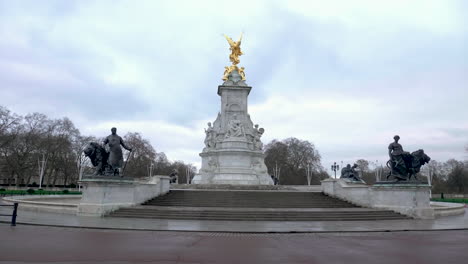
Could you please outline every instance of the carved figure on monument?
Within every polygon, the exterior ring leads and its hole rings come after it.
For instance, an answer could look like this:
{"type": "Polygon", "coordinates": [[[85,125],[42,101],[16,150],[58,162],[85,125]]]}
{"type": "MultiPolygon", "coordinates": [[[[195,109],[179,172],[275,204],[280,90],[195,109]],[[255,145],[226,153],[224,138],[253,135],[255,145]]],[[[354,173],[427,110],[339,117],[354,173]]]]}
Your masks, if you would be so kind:
{"type": "Polygon", "coordinates": [[[355,164],[351,167],[350,163],[349,165],[348,163],[347,166],[341,169],[341,177],[339,178],[348,179],[349,179],[353,181],[361,181],[363,180],[359,177],[359,173],[355,170],[358,166],[359,165],[355,164]]]}
{"type": "Polygon", "coordinates": [[[262,161],[257,159],[253,159],[251,165],[251,166],[256,172],[260,174],[267,173],[267,169],[265,165],[264,167],[262,164],[262,161]]]}
{"type": "Polygon", "coordinates": [[[263,144],[261,141],[261,137],[265,131],[264,128],[262,128],[258,129],[258,124],[256,124],[254,128],[254,135],[253,140],[254,150],[262,150],[263,146],[263,144]]]}
{"type": "Polygon", "coordinates": [[[208,161],[209,171],[214,171],[218,166],[217,162],[216,161],[213,157],[210,157],[208,161]]]}
{"type": "Polygon", "coordinates": [[[124,147],[127,150],[131,152],[133,150],[132,149],[126,146],[122,138],[118,135],[116,134],[117,130],[114,126],[111,130],[111,135],[107,136],[103,142],[104,146],[108,145],[109,149],[109,154],[108,163],[111,167],[114,175],[118,175],[120,174],[120,170],[123,164],[123,155],[122,150],[120,146],[124,147]]]}
{"type": "Polygon", "coordinates": [[[430,161],[430,157],[425,154],[423,148],[411,153],[404,151],[402,145],[398,143],[400,138],[397,134],[394,138],[394,142],[391,143],[388,148],[388,152],[390,160],[387,163],[387,167],[389,167],[391,171],[387,176],[387,180],[391,175],[398,181],[409,181],[413,175],[416,180],[418,180],[416,175],[420,170],[422,166],[430,161]]]}
{"type": "Polygon", "coordinates": [[[228,129],[225,138],[236,137],[245,137],[245,133],[243,125],[241,121],[237,119],[237,115],[233,115],[232,119],[230,120],[228,124],[228,129]]]}
{"type": "Polygon", "coordinates": [[[254,133],[254,137],[259,131],[259,128],[258,130],[259,126],[258,124],[255,124],[253,128],[254,133]]]}
{"type": "Polygon", "coordinates": [[[215,143],[217,134],[213,127],[211,126],[211,122],[209,122],[207,123],[208,127],[209,128],[205,129],[205,133],[206,135],[204,143],[207,148],[213,148],[215,147],[215,143]]]}

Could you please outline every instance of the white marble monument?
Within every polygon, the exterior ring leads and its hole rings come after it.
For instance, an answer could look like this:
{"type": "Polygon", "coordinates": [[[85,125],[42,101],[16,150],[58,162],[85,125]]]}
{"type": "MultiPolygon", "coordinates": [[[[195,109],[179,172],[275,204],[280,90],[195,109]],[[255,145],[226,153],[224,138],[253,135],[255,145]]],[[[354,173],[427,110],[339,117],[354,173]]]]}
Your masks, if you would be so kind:
{"type": "Polygon", "coordinates": [[[222,184],[245,185],[272,185],[273,182],[267,171],[267,168],[264,162],[264,155],[262,151],[263,145],[260,139],[265,130],[254,125],[248,113],[248,96],[252,88],[245,83],[245,75],[243,71],[243,67],[239,68],[235,65],[239,62],[238,56],[242,55],[240,48],[240,41],[234,42],[228,38],[231,48],[232,53],[230,58],[234,65],[226,68],[224,76],[224,83],[218,87],[218,94],[221,98],[221,110],[213,124],[208,123],[208,128],[204,130],[206,134],[205,143],[205,147],[200,155],[202,159],[202,165],[198,175],[197,173],[191,183],[198,184],[222,184]]]}

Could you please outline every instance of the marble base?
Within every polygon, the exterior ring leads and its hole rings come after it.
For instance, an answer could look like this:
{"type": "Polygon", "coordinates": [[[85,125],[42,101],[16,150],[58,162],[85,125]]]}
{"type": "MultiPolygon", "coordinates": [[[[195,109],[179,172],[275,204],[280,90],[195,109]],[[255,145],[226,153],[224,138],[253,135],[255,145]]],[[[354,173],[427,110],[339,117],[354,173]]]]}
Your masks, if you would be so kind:
{"type": "Polygon", "coordinates": [[[197,174],[192,181],[193,184],[211,184],[215,185],[218,184],[241,185],[273,185],[272,181],[270,182],[267,175],[238,174],[233,173],[231,174],[216,174],[212,175],[208,174],[197,174]]]}
{"type": "Polygon", "coordinates": [[[198,174],[192,180],[192,184],[209,184],[246,185],[274,185],[273,181],[268,174],[267,168],[264,162],[264,155],[262,151],[263,144],[261,138],[265,130],[257,124],[254,125],[248,113],[248,96],[252,88],[246,84],[236,68],[228,74],[227,79],[222,85],[218,86],[218,94],[221,98],[221,108],[213,124],[208,123],[208,128],[205,129],[206,136],[204,141],[205,147],[200,155],[202,159],[202,165],[198,174]]]}
{"type": "Polygon", "coordinates": [[[90,178],[80,181],[79,184],[82,185],[82,198],[78,206],[78,215],[95,216],[102,216],[122,207],[128,207],[140,204],[150,199],[165,194],[170,190],[169,176],[154,176],[141,180],[124,180],[112,178],[112,179],[95,178],[95,179],[90,178]]]}
{"type": "Polygon", "coordinates": [[[273,181],[269,175],[268,175],[266,166],[264,162],[264,155],[261,151],[257,151],[231,148],[232,149],[223,149],[213,150],[201,153],[199,154],[202,158],[202,166],[199,173],[193,178],[192,183],[195,184],[221,184],[244,185],[274,185],[273,181]]]}

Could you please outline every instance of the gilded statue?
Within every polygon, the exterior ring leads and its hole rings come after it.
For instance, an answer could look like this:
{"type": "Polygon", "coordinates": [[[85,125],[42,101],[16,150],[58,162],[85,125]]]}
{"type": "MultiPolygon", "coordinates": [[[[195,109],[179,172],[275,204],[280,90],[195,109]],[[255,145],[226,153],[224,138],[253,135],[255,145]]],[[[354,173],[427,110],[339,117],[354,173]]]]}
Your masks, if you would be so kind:
{"type": "Polygon", "coordinates": [[[239,41],[236,42],[226,35],[224,35],[230,46],[231,53],[229,57],[233,65],[237,65],[240,62],[239,57],[239,56],[243,55],[243,54],[240,48],[242,37],[242,32],[239,41]]]}
{"type": "Polygon", "coordinates": [[[237,65],[240,61],[239,56],[243,55],[243,54],[240,48],[241,43],[243,34],[241,32],[241,36],[237,42],[232,40],[231,38],[226,35],[224,35],[230,46],[231,53],[229,57],[229,58],[232,63],[232,65],[228,67],[228,66],[225,67],[225,71],[222,79],[227,82],[230,73],[235,70],[237,70],[243,81],[244,79],[245,81],[245,76],[244,67],[237,67],[237,65]]]}

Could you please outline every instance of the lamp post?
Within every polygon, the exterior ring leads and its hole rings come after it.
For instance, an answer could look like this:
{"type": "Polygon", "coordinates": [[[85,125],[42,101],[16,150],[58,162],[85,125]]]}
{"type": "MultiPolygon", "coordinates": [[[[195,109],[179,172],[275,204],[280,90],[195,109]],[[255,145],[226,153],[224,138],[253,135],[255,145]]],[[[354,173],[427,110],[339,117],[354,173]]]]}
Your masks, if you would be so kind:
{"type": "Polygon", "coordinates": [[[333,165],[331,165],[331,170],[334,171],[335,177],[336,180],[336,171],[338,171],[340,166],[336,164],[336,163],[335,161],[333,165]]]}
{"type": "Polygon", "coordinates": [[[307,182],[310,187],[311,183],[312,169],[312,165],[310,164],[308,164],[307,168],[306,166],[307,182]]]}
{"type": "Polygon", "coordinates": [[[151,162],[149,167],[148,168],[148,176],[151,177],[152,177],[153,172],[153,168],[154,166],[152,162],[151,162]]]}
{"type": "Polygon", "coordinates": [[[279,186],[280,176],[280,167],[279,169],[276,161],[274,171],[274,177],[277,179],[278,183],[277,183],[279,186]]]}
{"type": "Polygon", "coordinates": [[[380,173],[379,169],[380,170],[378,162],[378,160],[376,160],[376,168],[375,170],[376,182],[379,182],[380,180],[380,173]]]}
{"type": "Polygon", "coordinates": [[[191,170],[189,166],[187,166],[186,169],[186,184],[190,184],[191,174],[191,170]]]}
{"type": "Polygon", "coordinates": [[[42,183],[45,170],[45,167],[47,163],[47,159],[45,158],[45,154],[43,154],[42,159],[40,162],[38,158],[39,172],[39,189],[43,188],[42,187],[42,183]]]}

